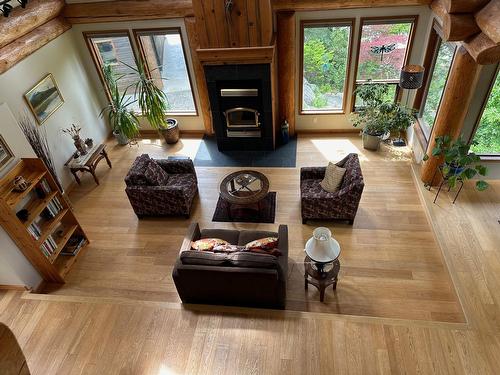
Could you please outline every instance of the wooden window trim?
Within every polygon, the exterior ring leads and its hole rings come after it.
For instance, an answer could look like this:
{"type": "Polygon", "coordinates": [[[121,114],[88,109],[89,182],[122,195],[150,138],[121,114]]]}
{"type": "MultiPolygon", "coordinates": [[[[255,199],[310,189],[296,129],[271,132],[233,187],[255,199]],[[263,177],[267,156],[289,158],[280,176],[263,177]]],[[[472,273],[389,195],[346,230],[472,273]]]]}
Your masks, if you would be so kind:
{"type": "Polygon", "coordinates": [[[352,60],[352,50],[355,22],[355,18],[341,18],[337,19],[305,20],[300,22],[299,70],[299,115],[343,115],[346,113],[348,92],[352,60]],[[337,26],[350,26],[346,68],[343,93],[342,108],[338,110],[303,110],[303,97],[304,49],[304,29],[307,27],[334,27],[337,26]]]}
{"type": "MultiPolygon", "coordinates": [[[[400,23],[407,22],[411,23],[410,33],[404,59],[403,66],[407,64],[413,48],[419,16],[417,15],[400,15],[396,16],[365,17],[360,18],[358,29],[358,34],[356,52],[356,59],[354,69],[354,77],[352,89],[351,107],[351,111],[355,113],[355,102],[356,96],[355,91],[358,83],[357,76],[359,64],[360,50],[363,26],[367,24],[388,24],[402,22],[400,23]]],[[[395,101],[400,101],[402,93],[397,85],[396,90],[395,101]]],[[[380,80],[379,83],[384,83],[388,80],[380,80]]]]}
{"type": "Polygon", "coordinates": [[[86,44],[92,58],[92,60],[96,69],[102,85],[103,85],[105,93],[109,101],[111,101],[111,97],[108,85],[107,84],[103,75],[100,60],[98,53],[95,49],[93,44],[90,38],[123,37],[127,37],[129,41],[136,64],[137,66],[138,60],[137,56],[133,45],[131,36],[129,30],[113,30],[91,31],[87,31],[82,33],[86,44]]]}
{"type": "MultiPolygon", "coordinates": [[[[473,140],[481,121],[484,111],[489,100],[495,84],[496,80],[500,74],[500,62],[497,67],[496,72],[494,75],[486,96],[482,104],[481,109],[478,115],[475,123],[474,128],[469,138],[468,143],[469,145],[473,140]]],[[[478,154],[482,161],[500,161],[500,154],[478,154]]]]}
{"type": "Polygon", "coordinates": [[[193,112],[182,112],[170,111],[165,113],[172,116],[198,116],[198,107],[195,94],[194,94],[193,83],[186,54],[186,45],[185,45],[181,27],[163,27],[161,28],[151,28],[133,29],[134,39],[138,48],[139,52],[141,56],[141,61],[143,61],[147,68],[146,70],[149,77],[151,78],[150,67],[145,55],[142,44],[140,40],[141,34],[149,34],[147,33],[156,34],[167,34],[170,32],[175,32],[179,34],[181,42],[184,60],[188,77],[191,93],[193,100],[194,106],[195,108],[193,112]]]}
{"type": "MultiPolygon", "coordinates": [[[[418,123],[427,142],[432,132],[432,127],[429,131],[423,129],[429,128],[423,119],[423,111],[424,111],[432,76],[435,68],[435,65],[439,49],[444,41],[443,36],[442,29],[439,23],[434,18],[431,34],[429,38],[424,64],[426,63],[429,65],[424,65],[425,69],[424,74],[424,85],[417,91],[417,95],[414,103],[418,104],[418,112],[417,117],[418,123]],[[432,50],[429,48],[435,48],[432,50]]],[[[449,74],[455,58],[455,53],[454,55],[449,68],[445,86],[439,102],[438,109],[439,110],[448,79],[449,74]]],[[[451,41],[446,43],[452,43],[451,41]]]]}

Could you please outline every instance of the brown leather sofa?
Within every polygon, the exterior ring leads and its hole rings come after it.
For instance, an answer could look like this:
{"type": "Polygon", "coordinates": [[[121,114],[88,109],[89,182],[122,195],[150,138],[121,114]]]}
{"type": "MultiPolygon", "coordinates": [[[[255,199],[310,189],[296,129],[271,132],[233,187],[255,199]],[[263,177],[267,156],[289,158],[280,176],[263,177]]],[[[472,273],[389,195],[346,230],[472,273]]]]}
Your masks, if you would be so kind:
{"type": "Polygon", "coordinates": [[[219,229],[200,229],[198,223],[192,223],[182,245],[179,256],[175,264],[172,274],[173,279],[180,297],[183,303],[229,305],[276,308],[284,309],[285,305],[288,253],[288,229],[286,225],[280,225],[278,232],[254,231],[243,231],[219,229]],[[278,247],[282,255],[277,257],[252,253],[220,254],[198,251],[191,251],[191,242],[203,238],[219,238],[227,241],[232,244],[243,245],[251,241],[270,236],[279,238],[278,247]]]}

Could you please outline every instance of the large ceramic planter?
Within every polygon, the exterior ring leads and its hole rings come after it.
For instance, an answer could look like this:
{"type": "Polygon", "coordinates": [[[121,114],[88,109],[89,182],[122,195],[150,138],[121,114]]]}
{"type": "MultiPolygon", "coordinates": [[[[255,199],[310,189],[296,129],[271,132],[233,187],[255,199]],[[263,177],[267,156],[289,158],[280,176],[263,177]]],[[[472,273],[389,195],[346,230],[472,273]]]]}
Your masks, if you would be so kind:
{"type": "Polygon", "coordinates": [[[129,141],[128,137],[127,137],[120,132],[118,132],[114,131],[113,134],[116,140],[119,145],[126,145],[130,142],[129,141]]]}
{"type": "Polygon", "coordinates": [[[173,144],[177,143],[180,137],[180,133],[177,120],[172,118],[169,118],[165,121],[167,121],[167,127],[165,128],[160,130],[167,144],[173,144]]]}
{"type": "Polygon", "coordinates": [[[380,144],[381,140],[380,136],[372,135],[363,132],[362,135],[363,147],[366,149],[376,151],[379,149],[380,144]]]}

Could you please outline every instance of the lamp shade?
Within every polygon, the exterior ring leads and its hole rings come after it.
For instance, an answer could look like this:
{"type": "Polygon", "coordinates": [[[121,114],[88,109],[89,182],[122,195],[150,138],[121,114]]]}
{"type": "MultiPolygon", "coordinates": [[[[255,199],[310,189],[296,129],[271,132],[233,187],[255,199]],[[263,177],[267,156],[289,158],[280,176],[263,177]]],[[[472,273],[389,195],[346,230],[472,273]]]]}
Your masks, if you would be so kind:
{"type": "Polygon", "coordinates": [[[424,75],[425,68],[421,66],[417,65],[406,65],[401,70],[399,86],[404,89],[417,89],[422,87],[424,75]]]}
{"type": "Polygon", "coordinates": [[[314,261],[321,263],[326,263],[331,262],[338,258],[340,254],[340,246],[338,242],[331,237],[331,231],[327,228],[323,227],[319,227],[313,231],[313,235],[307,242],[305,246],[305,251],[308,256],[314,261]]]}

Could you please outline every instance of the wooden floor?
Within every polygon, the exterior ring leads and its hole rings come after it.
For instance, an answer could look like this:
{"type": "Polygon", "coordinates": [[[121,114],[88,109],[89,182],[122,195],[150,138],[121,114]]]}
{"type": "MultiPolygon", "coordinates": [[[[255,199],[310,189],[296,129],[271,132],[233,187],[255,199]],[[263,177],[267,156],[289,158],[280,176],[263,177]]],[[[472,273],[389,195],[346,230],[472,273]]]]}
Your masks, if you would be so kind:
{"type": "Polygon", "coordinates": [[[464,316],[447,270],[427,219],[412,178],[409,157],[398,149],[399,154],[392,155],[389,149],[381,154],[363,151],[358,136],[347,138],[300,137],[298,144],[298,168],[258,168],[270,178],[270,189],[277,192],[277,207],[276,224],[247,224],[219,223],[211,221],[218,196],[218,186],[223,177],[236,168],[197,168],[200,194],[196,202],[191,219],[152,218],[138,221],[132,210],[125,194],[123,178],[137,155],[146,152],[155,157],[163,157],[173,152],[190,155],[193,159],[200,139],[188,139],[174,149],[155,144],[153,139],[142,142],[136,147],[111,147],[110,157],[115,165],[111,171],[103,162],[100,168],[101,186],[97,187],[88,175],[82,187],[74,189],[70,195],[77,214],[92,243],[80,260],[74,266],[62,288],[48,291],[62,295],[100,296],[171,302],[180,302],[170,275],[189,222],[198,221],[202,227],[277,229],[277,224],[288,224],[290,253],[287,298],[287,309],[294,310],[407,319],[416,319],[451,322],[464,322],[464,316]],[[360,153],[366,184],[358,214],[353,226],[343,223],[313,223],[302,225],[300,211],[299,171],[301,166],[326,165],[327,160],[338,160],[350,152],[360,153]],[[327,224],[342,247],[340,283],[336,294],[328,288],[325,303],[319,303],[319,294],[316,288],[304,289],[303,276],[304,245],[315,226],[327,224]]]}
{"type": "MultiPolygon", "coordinates": [[[[432,204],[433,192],[411,186],[412,170],[404,154],[397,163],[393,153],[370,154],[360,149],[367,186],[359,216],[352,231],[354,239],[350,239],[348,227],[333,225],[332,229],[343,247],[343,270],[337,296],[330,292],[326,298],[331,302],[340,296],[341,289],[359,284],[368,285],[365,279],[382,283],[378,288],[358,289],[358,293],[380,294],[381,301],[392,300],[394,317],[379,318],[392,310],[389,303],[372,311],[360,303],[358,309],[366,312],[357,317],[334,313],[256,310],[200,306],[184,308],[177,302],[137,301],[145,281],[139,275],[141,268],[126,270],[131,281],[115,295],[109,291],[113,285],[123,284],[127,277],[115,266],[107,279],[97,268],[94,283],[101,297],[89,297],[85,286],[78,290],[77,281],[91,284],[94,278],[92,272],[80,267],[88,261],[84,258],[70,276],[70,283],[56,294],[40,295],[15,292],[0,293],[0,321],[5,322],[15,333],[24,351],[31,370],[35,374],[324,374],[497,374],[500,367],[500,259],[499,251],[500,183],[494,183],[487,192],[479,194],[468,184],[455,206],[445,193],[436,206],[432,204]],[[368,257],[363,264],[354,252],[371,245],[376,254],[378,241],[399,240],[400,249],[411,241],[420,242],[420,247],[413,251],[413,261],[404,250],[398,259],[401,271],[418,264],[417,280],[435,281],[439,298],[428,291],[413,299],[412,278],[404,278],[390,260],[397,254],[394,246],[384,250],[379,259],[368,257]],[[454,295],[440,252],[426,252],[427,246],[436,246],[429,231],[424,212],[428,213],[465,312],[466,323],[448,323],[457,319],[457,313],[421,313],[445,294],[454,295]],[[412,300],[420,314],[405,319],[395,318],[405,313],[399,304],[412,300]],[[370,266],[376,270],[387,268],[392,271],[384,276],[378,271],[373,274],[366,273],[370,266]],[[395,293],[397,283],[405,284],[407,293],[395,293]],[[418,202],[419,194],[425,203],[426,212],[418,202]],[[384,184],[387,188],[388,198],[380,190],[384,184]],[[399,220],[385,218],[390,216],[392,210],[399,220]],[[408,211],[405,221],[401,219],[403,211],[408,211]],[[353,276],[358,272],[365,272],[364,276],[353,276]],[[439,267],[425,267],[433,262],[439,267]],[[391,237],[393,228],[399,235],[391,237]]],[[[151,270],[150,279],[160,283],[153,266],[168,268],[168,260],[152,250],[148,261],[142,242],[125,230],[115,235],[110,228],[126,227],[132,219],[124,214],[128,207],[119,203],[122,192],[121,180],[114,174],[122,168],[121,150],[112,152],[116,168],[110,173],[100,168],[103,185],[91,191],[90,183],[73,194],[76,209],[84,214],[85,225],[92,224],[91,237],[100,230],[102,236],[88,250],[86,259],[95,250],[103,259],[94,261],[97,266],[114,255],[125,269],[133,264],[134,254],[142,268],[151,270]],[[85,199],[80,195],[86,188],[88,197],[110,184],[117,186],[98,204],[113,208],[100,210],[101,215],[94,219],[85,212],[85,199]],[[126,254],[115,251],[117,243],[123,243],[126,254]]],[[[310,235],[311,228],[299,225],[296,180],[288,171],[266,170],[278,195],[278,222],[291,223],[292,240],[302,241],[310,235]]],[[[348,152],[359,145],[357,139],[300,138],[299,143],[299,165],[322,165],[324,159],[339,159],[331,153],[348,152]],[[341,142],[343,146],[331,146],[332,141],[341,142]]],[[[133,228],[143,235],[150,233],[153,238],[150,244],[172,251],[170,245],[161,240],[158,230],[162,228],[167,241],[176,242],[187,224],[174,221],[163,222],[163,226],[154,220],[133,228]]],[[[219,178],[226,170],[211,169],[199,173],[202,186],[201,201],[197,203],[196,214],[202,224],[216,226],[210,222],[217,189],[203,189],[203,184],[219,178]]],[[[307,297],[291,286],[289,302],[302,303],[298,310],[310,309],[317,295],[311,289],[307,297]]],[[[301,257],[299,245],[293,249],[292,259],[298,269],[301,257]]],[[[149,295],[140,299],[156,299],[156,295],[149,295]]],[[[292,268],[291,285],[295,282],[292,268]]],[[[154,293],[166,293],[160,289],[154,293]]]]}

